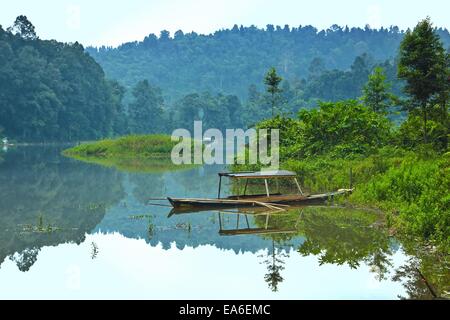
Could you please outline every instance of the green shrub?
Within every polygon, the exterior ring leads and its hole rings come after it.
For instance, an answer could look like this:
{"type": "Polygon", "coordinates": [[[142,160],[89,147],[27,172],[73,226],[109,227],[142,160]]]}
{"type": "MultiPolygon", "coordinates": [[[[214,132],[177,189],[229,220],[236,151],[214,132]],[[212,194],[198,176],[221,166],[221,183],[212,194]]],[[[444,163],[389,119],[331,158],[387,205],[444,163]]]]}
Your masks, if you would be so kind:
{"type": "Polygon", "coordinates": [[[397,226],[406,232],[428,239],[435,240],[449,244],[450,230],[450,191],[449,153],[438,158],[430,159],[421,159],[416,156],[406,156],[399,165],[390,167],[385,173],[376,174],[366,183],[359,186],[352,197],[355,202],[375,204],[380,207],[397,213],[397,226]]]}

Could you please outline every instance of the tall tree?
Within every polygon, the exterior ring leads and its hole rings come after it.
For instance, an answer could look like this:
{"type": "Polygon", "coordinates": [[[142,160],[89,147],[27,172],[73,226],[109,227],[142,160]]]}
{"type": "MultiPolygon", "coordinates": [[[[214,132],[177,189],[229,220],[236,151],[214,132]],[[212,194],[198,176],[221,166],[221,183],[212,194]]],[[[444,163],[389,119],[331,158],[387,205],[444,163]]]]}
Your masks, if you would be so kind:
{"type": "Polygon", "coordinates": [[[423,120],[423,141],[427,144],[427,123],[433,108],[432,102],[439,96],[445,96],[448,91],[448,85],[443,85],[441,81],[449,82],[448,73],[448,56],[438,36],[434,30],[430,18],[427,18],[419,22],[412,32],[408,30],[400,46],[400,58],[398,68],[398,77],[407,81],[404,90],[410,98],[407,107],[410,113],[420,113],[423,120]]]}
{"type": "Polygon", "coordinates": [[[369,75],[368,80],[366,84],[363,89],[363,93],[362,100],[367,107],[371,108],[374,112],[383,113],[387,113],[389,107],[391,103],[393,97],[390,92],[391,84],[386,81],[386,75],[382,67],[376,67],[373,72],[373,73],[369,75]]]}
{"type": "Polygon", "coordinates": [[[33,40],[37,38],[34,25],[30,22],[26,16],[22,15],[21,15],[16,18],[16,19],[13,25],[6,30],[12,33],[20,35],[22,38],[27,39],[31,39],[33,40]]]}
{"type": "Polygon", "coordinates": [[[270,94],[271,98],[271,108],[272,116],[274,115],[274,111],[276,104],[278,100],[278,94],[282,91],[279,87],[280,83],[282,80],[282,78],[278,76],[275,68],[271,67],[267,73],[265,77],[264,82],[265,83],[267,92],[270,94]]]}

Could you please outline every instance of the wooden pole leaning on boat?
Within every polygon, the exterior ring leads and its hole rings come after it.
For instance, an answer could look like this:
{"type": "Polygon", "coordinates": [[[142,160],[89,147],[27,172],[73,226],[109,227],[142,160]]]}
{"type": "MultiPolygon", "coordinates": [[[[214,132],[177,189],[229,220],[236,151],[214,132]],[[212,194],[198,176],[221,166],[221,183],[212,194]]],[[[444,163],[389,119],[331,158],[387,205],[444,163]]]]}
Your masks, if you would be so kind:
{"type": "Polygon", "coordinates": [[[264,179],[266,192],[268,198],[269,196],[270,198],[270,195],[268,185],[267,179],[264,179]]]}
{"type": "Polygon", "coordinates": [[[223,199],[219,199],[197,198],[185,198],[184,201],[197,201],[212,202],[216,202],[218,201],[224,203],[228,203],[228,202],[240,204],[250,204],[257,205],[269,208],[270,209],[280,211],[284,211],[286,210],[281,207],[289,207],[289,205],[277,204],[271,203],[252,200],[239,200],[223,199]]]}
{"type": "Polygon", "coordinates": [[[299,191],[300,195],[304,195],[299,183],[296,177],[294,177],[294,180],[296,184],[299,191]]]}

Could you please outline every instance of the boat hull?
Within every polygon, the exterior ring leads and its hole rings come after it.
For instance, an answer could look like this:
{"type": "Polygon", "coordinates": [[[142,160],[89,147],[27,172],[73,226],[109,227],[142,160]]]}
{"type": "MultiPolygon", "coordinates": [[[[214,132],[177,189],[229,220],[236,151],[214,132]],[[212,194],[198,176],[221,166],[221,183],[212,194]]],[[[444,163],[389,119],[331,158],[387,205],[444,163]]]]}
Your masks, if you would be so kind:
{"type": "Polygon", "coordinates": [[[206,198],[174,198],[168,197],[167,199],[175,209],[190,209],[194,208],[205,209],[230,208],[249,207],[259,206],[263,203],[276,204],[281,204],[285,205],[294,204],[312,203],[323,202],[328,200],[332,200],[334,196],[348,192],[347,190],[339,191],[321,194],[307,195],[275,195],[267,197],[266,195],[238,197],[235,196],[222,199],[206,198]]]}

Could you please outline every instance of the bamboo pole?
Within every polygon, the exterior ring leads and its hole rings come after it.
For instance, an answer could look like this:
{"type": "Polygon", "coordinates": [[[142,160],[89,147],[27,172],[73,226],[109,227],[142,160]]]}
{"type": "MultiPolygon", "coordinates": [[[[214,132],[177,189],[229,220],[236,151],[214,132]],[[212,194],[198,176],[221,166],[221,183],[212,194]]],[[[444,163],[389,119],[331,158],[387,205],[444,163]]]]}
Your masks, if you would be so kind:
{"type": "Polygon", "coordinates": [[[297,178],[295,177],[294,176],[294,180],[296,184],[300,194],[303,195],[303,192],[301,188],[299,183],[298,182],[297,178]]]}
{"type": "Polygon", "coordinates": [[[158,206],[168,207],[172,207],[173,206],[165,204],[153,203],[147,203],[147,205],[158,206]]]}
{"type": "Polygon", "coordinates": [[[267,179],[264,179],[266,191],[267,197],[271,197],[270,196],[268,185],[267,179]]]}

